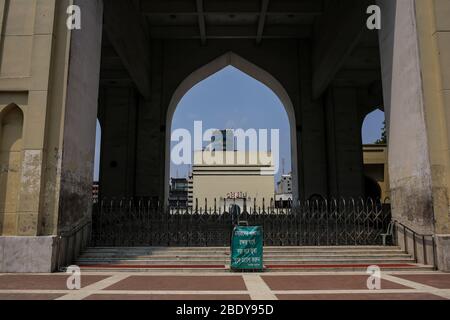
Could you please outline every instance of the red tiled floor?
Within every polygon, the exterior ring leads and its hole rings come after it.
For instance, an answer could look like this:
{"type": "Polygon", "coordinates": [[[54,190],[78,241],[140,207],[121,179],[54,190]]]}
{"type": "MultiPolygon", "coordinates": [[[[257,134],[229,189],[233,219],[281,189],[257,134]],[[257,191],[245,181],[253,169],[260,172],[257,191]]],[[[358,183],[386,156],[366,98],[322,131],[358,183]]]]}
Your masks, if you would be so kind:
{"type": "MultiPolygon", "coordinates": [[[[263,279],[272,290],[348,290],[367,289],[367,282],[368,276],[362,275],[300,275],[298,276],[262,276],[263,279]]],[[[381,289],[406,289],[407,287],[385,280],[381,280],[381,289]]]]}
{"type": "MultiPolygon", "coordinates": [[[[69,275],[23,275],[16,274],[12,275],[5,275],[0,277],[0,290],[67,290],[66,282],[69,275]]],[[[99,281],[107,278],[109,276],[85,275],[81,277],[81,286],[84,287],[99,281]]]]}
{"type": "Polygon", "coordinates": [[[141,295],[131,294],[127,295],[119,294],[95,294],[87,297],[85,300],[181,300],[179,301],[186,300],[250,300],[250,295],[186,295],[182,294],[172,295],[141,295]]]}
{"type": "Polygon", "coordinates": [[[400,278],[411,281],[430,286],[440,289],[450,289],[450,274],[421,274],[403,275],[399,275],[397,274],[393,276],[400,278]]]}
{"type": "Polygon", "coordinates": [[[435,295],[424,293],[382,293],[364,294],[358,293],[356,294],[313,294],[303,295],[293,294],[277,295],[278,300],[447,300],[443,298],[435,295]]]}
{"type": "Polygon", "coordinates": [[[122,269],[126,268],[127,269],[161,269],[172,270],[189,268],[190,269],[221,269],[225,270],[225,265],[195,265],[191,264],[187,265],[129,265],[123,264],[119,265],[99,264],[92,264],[88,265],[78,265],[82,270],[97,269],[111,269],[112,272],[115,269],[122,269]]]}
{"type": "MultiPolygon", "coordinates": [[[[285,265],[281,264],[273,265],[268,264],[264,266],[268,269],[274,269],[272,270],[281,269],[321,269],[326,271],[326,269],[337,269],[335,268],[344,269],[349,269],[362,268],[367,269],[372,264],[325,264],[327,265],[321,264],[289,264],[285,265]]],[[[401,269],[409,268],[413,268],[417,267],[413,264],[378,264],[376,265],[382,269],[387,268],[391,269],[394,268],[403,268],[401,269]]]]}
{"type": "Polygon", "coordinates": [[[4,294],[0,294],[0,300],[53,300],[58,298],[64,295],[65,294],[38,294],[20,293],[22,294],[8,293],[9,294],[2,293],[4,294]]]}
{"type": "Polygon", "coordinates": [[[213,290],[211,291],[217,290],[221,291],[230,290],[246,290],[246,287],[242,277],[238,276],[131,276],[105,289],[106,290],[213,290]]]}

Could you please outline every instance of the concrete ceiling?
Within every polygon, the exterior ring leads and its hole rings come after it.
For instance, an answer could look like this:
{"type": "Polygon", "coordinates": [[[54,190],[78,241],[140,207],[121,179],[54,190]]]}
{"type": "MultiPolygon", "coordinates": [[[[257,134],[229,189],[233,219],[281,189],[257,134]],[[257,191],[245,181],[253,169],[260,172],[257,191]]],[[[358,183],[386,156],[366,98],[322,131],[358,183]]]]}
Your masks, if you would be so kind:
{"type": "MultiPolygon", "coordinates": [[[[310,39],[314,42],[320,28],[316,27],[321,22],[320,18],[328,11],[335,0],[125,0],[128,6],[134,5],[141,16],[138,20],[142,25],[147,39],[197,39],[203,45],[207,46],[210,39],[253,39],[257,45],[267,39],[310,39]]],[[[342,65],[334,77],[333,83],[337,85],[350,86],[368,86],[380,80],[380,62],[378,48],[378,36],[377,32],[365,30],[359,40],[357,44],[343,61],[342,65]]],[[[110,85],[127,83],[131,82],[131,77],[123,63],[124,57],[117,53],[106,32],[103,41],[102,66],[102,82],[110,85]]],[[[122,0],[108,0],[113,2],[122,0]]]]}
{"type": "Polygon", "coordinates": [[[135,2],[145,17],[149,27],[150,37],[155,38],[201,39],[204,44],[207,39],[215,39],[246,38],[255,39],[259,42],[266,38],[305,38],[311,36],[313,24],[317,16],[323,14],[324,1],[320,0],[139,0],[135,2]]]}

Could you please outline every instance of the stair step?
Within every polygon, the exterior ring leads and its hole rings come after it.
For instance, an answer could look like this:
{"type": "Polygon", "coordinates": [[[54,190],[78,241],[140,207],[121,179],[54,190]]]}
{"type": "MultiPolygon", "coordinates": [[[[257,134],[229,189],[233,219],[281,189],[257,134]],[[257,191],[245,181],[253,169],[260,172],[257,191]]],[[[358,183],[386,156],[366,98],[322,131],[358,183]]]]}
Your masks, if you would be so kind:
{"type": "MultiPolygon", "coordinates": [[[[196,264],[194,265],[224,264],[230,261],[229,259],[215,260],[182,260],[178,261],[170,260],[114,260],[116,261],[108,260],[83,260],[81,259],[77,261],[77,265],[94,265],[98,264],[107,265],[180,265],[178,264],[189,265],[196,264]]],[[[388,263],[393,264],[410,263],[414,263],[414,260],[410,259],[344,259],[340,258],[340,259],[327,260],[315,259],[285,259],[281,260],[271,259],[264,259],[264,263],[273,264],[287,264],[285,265],[294,264],[377,264],[388,263]]]]}
{"type": "MultiPolygon", "coordinates": [[[[179,254],[183,255],[204,254],[227,254],[231,251],[228,248],[227,250],[207,251],[202,251],[200,250],[196,251],[170,250],[172,251],[156,250],[150,250],[134,251],[130,250],[118,251],[85,251],[84,254],[109,255],[116,255],[120,254],[129,255],[150,255],[167,254],[174,255],[179,254]]],[[[382,250],[349,250],[351,249],[343,250],[334,250],[330,249],[324,250],[288,250],[280,249],[276,250],[272,249],[264,248],[265,253],[281,254],[286,253],[286,254],[290,253],[294,254],[305,253],[314,253],[312,254],[329,253],[337,254],[346,253],[372,253],[376,254],[389,253],[395,252],[393,253],[405,252],[402,250],[388,250],[390,249],[382,250]]]]}
{"type": "MultiPolygon", "coordinates": [[[[230,252],[217,254],[219,253],[210,254],[202,253],[197,254],[179,253],[168,253],[144,255],[138,254],[83,254],[83,258],[95,258],[110,259],[121,258],[125,259],[130,258],[130,259],[159,258],[192,258],[215,257],[219,257],[230,256],[230,252]]],[[[279,257],[279,258],[300,256],[304,257],[315,256],[327,257],[348,256],[360,257],[369,256],[384,257],[395,256],[393,257],[402,256],[411,256],[404,252],[371,253],[363,252],[348,252],[338,253],[328,252],[314,253],[310,253],[278,252],[264,252],[264,257],[279,257]]]]}
{"type": "MultiPolygon", "coordinates": [[[[230,247],[208,247],[202,248],[192,247],[92,247],[86,250],[76,263],[86,270],[93,271],[157,271],[194,272],[198,271],[221,272],[227,269],[230,263],[230,247]]],[[[267,267],[265,271],[271,272],[296,271],[321,271],[344,270],[365,271],[369,265],[378,265],[387,270],[429,270],[433,267],[417,265],[411,255],[406,253],[397,246],[327,246],[325,247],[264,247],[264,262],[267,267]]]]}
{"type": "MultiPolygon", "coordinates": [[[[203,251],[218,251],[220,252],[224,250],[230,251],[230,247],[87,247],[86,252],[92,251],[95,252],[125,252],[156,251],[203,251]]],[[[316,252],[316,251],[329,250],[335,251],[346,250],[357,250],[361,251],[374,250],[401,250],[400,246],[299,246],[279,246],[275,247],[271,246],[265,246],[263,250],[272,251],[270,250],[278,251],[276,250],[299,251],[306,251],[310,250],[316,252]]]]}
{"type": "MultiPolygon", "coordinates": [[[[218,260],[228,260],[230,255],[224,255],[222,256],[158,256],[126,257],[90,257],[82,256],[77,260],[81,262],[86,261],[196,261],[203,260],[207,261],[218,260]]],[[[382,260],[395,259],[401,259],[412,260],[412,256],[405,254],[401,255],[350,255],[334,256],[306,255],[298,255],[280,256],[264,255],[264,260],[278,261],[293,260],[303,260],[314,259],[325,260],[348,259],[356,260],[365,259],[378,259],[382,260]]]]}

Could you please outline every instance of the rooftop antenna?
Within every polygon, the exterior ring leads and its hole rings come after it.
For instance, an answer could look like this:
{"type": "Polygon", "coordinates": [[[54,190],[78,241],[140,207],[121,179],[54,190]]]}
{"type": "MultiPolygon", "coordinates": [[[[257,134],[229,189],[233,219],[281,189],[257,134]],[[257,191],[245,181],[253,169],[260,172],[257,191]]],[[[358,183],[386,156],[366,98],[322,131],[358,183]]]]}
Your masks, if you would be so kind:
{"type": "Polygon", "coordinates": [[[282,174],[285,175],[285,160],[286,159],[282,158],[282,174]]]}

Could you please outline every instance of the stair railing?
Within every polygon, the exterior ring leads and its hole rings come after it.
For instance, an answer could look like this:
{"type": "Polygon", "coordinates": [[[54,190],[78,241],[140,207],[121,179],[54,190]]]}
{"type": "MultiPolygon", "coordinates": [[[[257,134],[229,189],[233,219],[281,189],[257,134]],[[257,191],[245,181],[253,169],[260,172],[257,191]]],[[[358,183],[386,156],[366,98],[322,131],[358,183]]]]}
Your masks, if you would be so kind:
{"type": "MultiPolygon", "coordinates": [[[[438,269],[436,261],[436,257],[435,238],[434,234],[423,234],[419,233],[407,226],[397,220],[394,220],[396,230],[402,230],[403,237],[404,247],[405,252],[409,253],[408,246],[408,242],[407,233],[412,234],[413,250],[413,257],[416,263],[418,262],[417,253],[417,239],[420,239],[422,245],[423,261],[426,266],[428,263],[428,258],[427,251],[426,238],[431,238],[432,253],[433,261],[433,267],[436,271],[438,269]]],[[[395,232],[396,241],[398,245],[397,232],[395,232]]]]}
{"type": "Polygon", "coordinates": [[[58,238],[57,247],[57,253],[56,270],[60,271],[64,271],[65,268],[76,259],[85,248],[89,241],[92,222],[91,220],[87,220],[80,223],[80,224],[68,231],[64,231],[59,233],[58,238]]]}

